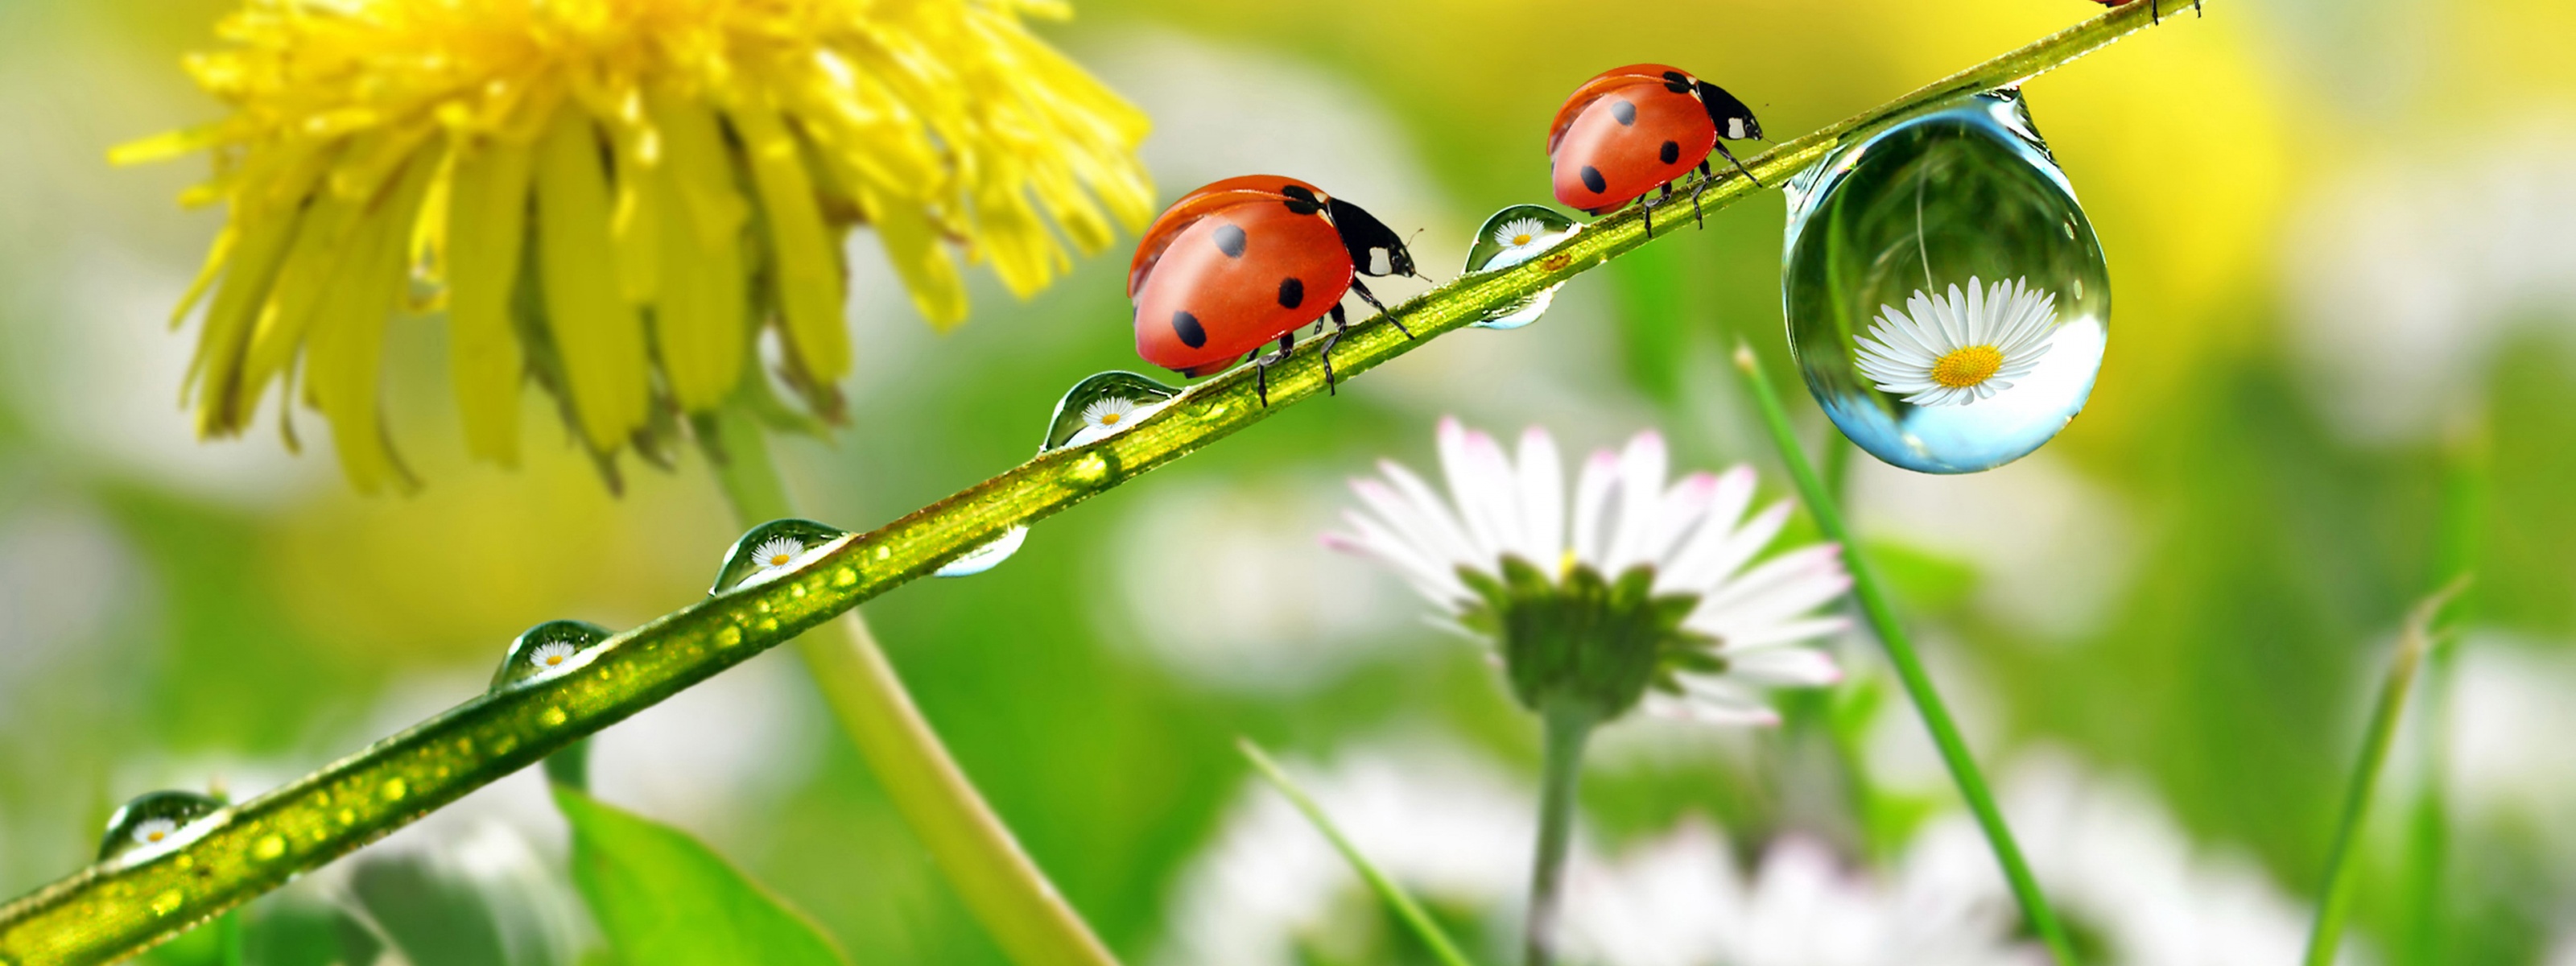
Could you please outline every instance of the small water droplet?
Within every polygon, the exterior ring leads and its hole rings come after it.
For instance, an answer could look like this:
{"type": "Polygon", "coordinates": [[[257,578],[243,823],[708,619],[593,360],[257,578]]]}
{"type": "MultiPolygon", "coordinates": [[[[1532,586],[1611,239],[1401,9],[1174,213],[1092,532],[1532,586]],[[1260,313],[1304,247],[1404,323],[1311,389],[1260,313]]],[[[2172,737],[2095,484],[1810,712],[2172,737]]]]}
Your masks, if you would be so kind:
{"type": "Polygon", "coordinates": [[[947,578],[970,576],[988,571],[1016,553],[1025,541],[1029,528],[1025,526],[1014,526],[999,537],[946,564],[934,572],[934,576],[947,578]]]}
{"type": "Polygon", "coordinates": [[[1112,475],[1109,461],[1098,452],[1084,454],[1067,468],[1066,481],[1080,487],[1095,488],[1106,484],[1112,475]]]}
{"type": "Polygon", "coordinates": [[[259,839],[254,846],[254,858],[265,861],[277,859],[284,854],[286,842],[282,836],[275,834],[269,834],[259,839]]]}
{"type": "Polygon", "coordinates": [[[542,725],[548,727],[558,727],[566,723],[568,716],[564,709],[560,706],[549,706],[539,716],[539,720],[542,725]]]}
{"type": "Polygon", "coordinates": [[[184,895],[178,889],[160,891],[150,902],[151,911],[157,915],[166,916],[176,912],[184,902],[184,895]]]}
{"type": "Polygon", "coordinates": [[[718,630],[716,640],[720,647],[728,648],[740,645],[745,637],[739,627],[727,626],[718,630]]]}
{"type": "Polygon", "coordinates": [[[818,557],[836,542],[849,536],[848,532],[808,520],[782,519],[762,524],[745,533],[730,550],[709,594],[717,594],[759,585],[793,573],[818,557]]]}
{"type": "Polygon", "coordinates": [[[857,569],[853,567],[841,567],[834,571],[831,578],[832,585],[837,588],[847,588],[855,586],[859,580],[859,575],[857,569]]]}
{"type": "Polygon", "coordinates": [[[222,803],[213,797],[186,791],[167,790],[146,793],[130,800],[111,816],[98,852],[98,860],[103,861],[143,850],[164,848],[175,844],[188,825],[220,809],[222,803]]]}
{"type": "Polygon", "coordinates": [[[408,795],[408,783],[402,778],[396,777],[385,780],[380,787],[380,795],[386,802],[399,802],[408,795]]]}
{"type": "Polygon", "coordinates": [[[567,672],[585,661],[593,648],[613,634],[602,626],[574,620],[552,620],[535,625],[514,638],[492,679],[490,689],[497,690],[526,681],[567,672]]]}
{"type": "Polygon", "coordinates": [[[1792,181],[1783,278],[1791,347],[1809,388],[1834,424],[1859,447],[1890,464],[1927,473],[1975,472],[2017,459],[2047,442],[2081,410],[2093,386],[2107,339],[2110,297],[2104,256],[2066,178],[2037,133],[2018,92],[1988,92],[1936,105],[1834,152],[1792,181]]]}
{"type": "Polygon", "coordinates": [[[1038,448],[1039,453],[1088,444],[1120,432],[1154,414],[1182,391],[1131,371],[1109,371],[1092,375],[1076,383],[1059,399],[1038,448]]]}
{"type": "MultiPolygon", "coordinates": [[[[1580,232],[1584,226],[1545,206],[1522,204],[1504,208],[1488,218],[1480,228],[1466,259],[1465,271],[1470,273],[1501,270],[1525,263],[1544,254],[1580,232]]],[[[1494,329],[1514,329],[1533,323],[1550,307],[1554,295],[1563,282],[1508,304],[1487,310],[1473,326],[1494,329]]],[[[1557,257],[1541,267],[1553,271],[1563,268],[1566,261],[1557,257]]]]}

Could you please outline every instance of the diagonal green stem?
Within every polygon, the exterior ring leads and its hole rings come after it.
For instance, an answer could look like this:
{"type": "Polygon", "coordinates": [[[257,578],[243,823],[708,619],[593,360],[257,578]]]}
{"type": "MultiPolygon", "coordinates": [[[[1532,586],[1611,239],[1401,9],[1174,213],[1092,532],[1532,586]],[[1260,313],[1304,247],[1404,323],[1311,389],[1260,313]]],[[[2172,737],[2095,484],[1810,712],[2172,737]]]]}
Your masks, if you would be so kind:
{"type": "Polygon", "coordinates": [[[1840,514],[1837,503],[1803,453],[1779,396],[1748,345],[1738,344],[1734,360],[1747,377],[1757,405],[1812,518],[1825,537],[1841,545],[1855,598],[1882,644],[1964,798],[1980,824],[2029,923],[2061,966],[2077,963],[2069,937],[2043,893],[1950,712],[1930,678],[1886,595],[1840,514]]]}
{"type": "MultiPolygon", "coordinates": [[[[1322,368],[1308,347],[1270,369],[1267,407],[1257,398],[1253,373],[1243,368],[1201,384],[1131,428],[1093,444],[1051,452],[834,548],[792,577],[697,602],[603,642],[579,668],[539,684],[480,696],[310,775],[193,824],[170,851],[147,863],[92,866],[0,907],[0,966],[96,962],[133,954],[390,832],[449,802],[963,555],[1016,526],[1033,523],[1188,454],[1323,391],[1322,368]]],[[[1391,310],[1417,338],[1409,339],[1388,325],[1362,325],[1338,343],[1336,373],[1348,379],[1646,243],[1640,211],[1603,219],[1550,254],[1500,272],[1466,275],[1391,310]]],[[[2020,81],[2084,55],[2149,24],[2148,3],[2139,0],[1749,159],[1745,165],[1772,186],[1810,166],[1845,139],[1932,102],[2020,81]]],[[[1726,173],[1702,195],[1703,209],[1723,208],[1756,190],[1741,176],[1726,173]]],[[[1667,209],[1665,235],[1686,220],[1667,209]]]]}
{"type": "Polygon", "coordinates": [[[1405,923],[1443,966],[1473,966],[1446,933],[1410,895],[1366,858],[1310,796],[1297,786],[1284,770],[1248,738],[1238,738],[1237,747],[1262,775],[1308,818],[1389,908],[1405,923]]]}
{"type": "MultiPolygon", "coordinates": [[[[796,638],[795,647],[841,725],[960,898],[1012,960],[1022,966],[1116,966],[1116,960],[1029,857],[951,757],[912,700],[855,607],[836,620],[796,638]]],[[[718,445],[707,447],[721,486],[743,527],[795,515],[757,421],[729,408],[721,415],[718,445]]]]}
{"type": "Polygon", "coordinates": [[[2410,687],[2424,655],[2435,643],[2433,624],[2449,601],[2466,587],[2468,578],[2462,577],[2413,608],[2403,626],[2396,651],[2382,685],[2351,781],[2330,852],[2317,913],[2304,962],[2308,966],[2330,966],[2334,962],[2350,909],[2355,882],[2352,872],[2358,837],[2367,817],[2377,780],[2405,706],[2410,687]]]}

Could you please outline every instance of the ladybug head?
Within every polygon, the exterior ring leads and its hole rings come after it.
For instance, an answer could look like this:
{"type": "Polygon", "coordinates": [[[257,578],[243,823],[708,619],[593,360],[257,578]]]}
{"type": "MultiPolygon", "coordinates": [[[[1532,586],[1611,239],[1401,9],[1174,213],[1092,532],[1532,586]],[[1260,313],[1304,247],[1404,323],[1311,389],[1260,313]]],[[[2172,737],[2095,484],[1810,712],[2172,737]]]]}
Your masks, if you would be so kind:
{"type": "Polygon", "coordinates": [[[1702,80],[1696,82],[1697,93],[1721,137],[1730,140],[1763,140],[1762,128],[1748,106],[1728,92],[1714,84],[1702,80]]]}
{"type": "Polygon", "coordinates": [[[1337,198],[1327,198],[1328,214],[1345,246],[1357,273],[1373,276],[1417,276],[1413,260],[1403,240],[1385,224],[1358,206],[1337,198]]]}

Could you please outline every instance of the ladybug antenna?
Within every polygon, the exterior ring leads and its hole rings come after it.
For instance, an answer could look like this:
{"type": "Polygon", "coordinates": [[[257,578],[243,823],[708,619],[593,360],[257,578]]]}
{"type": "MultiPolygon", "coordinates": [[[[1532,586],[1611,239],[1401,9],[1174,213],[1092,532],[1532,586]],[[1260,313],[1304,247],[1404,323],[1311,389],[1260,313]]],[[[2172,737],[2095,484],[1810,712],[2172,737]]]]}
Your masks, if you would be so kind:
{"type": "MultiPolygon", "coordinates": [[[[1436,284],[1440,281],[1420,272],[1417,262],[1416,270],[1410,273],[1414,277],[1436,284]]],[[[1425,229],[1419,228],[1404,240],[1408,252],[1413,243],[1425,229]]]]}

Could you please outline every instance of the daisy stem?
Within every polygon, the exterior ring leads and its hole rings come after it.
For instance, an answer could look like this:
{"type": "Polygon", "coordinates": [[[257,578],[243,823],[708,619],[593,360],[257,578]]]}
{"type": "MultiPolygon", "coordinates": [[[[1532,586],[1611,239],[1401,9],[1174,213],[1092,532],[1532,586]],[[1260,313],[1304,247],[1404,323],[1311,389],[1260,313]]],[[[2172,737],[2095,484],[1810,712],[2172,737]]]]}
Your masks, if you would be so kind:
{"type": "MultiPolygon", "coordinates": [[[[840,724],[959,897],[1014,962],[1024,966],[1116,966],[1117,961],[1030,858],[952,758],[913,701],[855,606],[837,619],[799,636],[793,644],[840,724]]],[[[759,424],[736,407],[726,407],[719,418],[719,444],[707,447],[715,474],[742,527],[795,515],[759,424]]]]}
{"type": "Polygon", "coordinates": [[[1549,702],[1542,712],[1544,738],[1538,831],[1525,930],[1525,966],[1549,966],[1555,959],[1564,869],[1570,848],[1573,819],[1576,811],[1580,761],[1597,717],[1586,705],[1569,699],[1549,702]]]}
{"type": "Polygon", "coordinates": [[[1735,363],[1744,372],[1766,426],[1814,521],[1825,537],[1841,545],[1855,598],[1890,658],[1961,793],[1980,824],[2030,926],[2062,966],[2077,963],[2069,937],[2041,889],[1950,712],[1930,678],[1885,593],[1839,512],[1838,504],[1804,454],[1779,395],[1748,344],[1739,342],[1734,354],[1735,363]]]}
{"type": "MultiPolygon", "coordinates": [[[[1207,446],[1326,389],[1314,349],[1302,347],[1268,372],[1267,406],[1260,402],[1251,366],[1199,383],[1159,412],[1100,442],[1052,451],[857,538],[802,568],[798,576],[702,600],[611,638],[591,663],[543,687],[507,689],[479,696],[289,784],[228,808],[223,820],[161,859],[130,867],[101,863],[0,906],[0,962],[18,966],[114,961],[175,936],[176,927],[215,915],[348,853],[488,783],[957,558],[1017,526],[1033,523],[1207,446]]],[[[1647,243],[1643,211],[1635,209],[1600,220],[1543,256],[1502,271],[1466,274],[1389,311],[1414,337],[1365,321],[1337,344],[1334,369],[1349,379],[1647,243]]],[[[1743,161],[1765,186],[1779,186],[1848,140],[1928,105],[2031,78],[2151,25],[2149,3],[2133,1],[1743,161]]],[[[995,837],[974,831],[991,813],[981,808],[947,815],[961,826],[957,843],[980,841],[990,864],[963,866],[1004,881],[989,896],[1019,895],[1030,909],[1052,910],[1057,904],[1027,898],[1044,880],[1012,874],[995,837]]],[[[837,632],[855,641],[825,663],[849,665],[852,695],[900,696],[879,654],[851,626],[837,632]]],[[[1731,172],[1706,186],[1699,208],[1715,212],[1759,190],[1731,172]]],[[[930,745],[913,745],[910,774],[940,785],[955,766],[930,745]]],[[[850,707],[893,734],[919,718],[907,704],[850,707]]],[[[1073,935],[1051,910],[1008,927],[1073,935]]],[[[1668,238],[1685,217],[1669,205],[1660,210],[1668,238]]],[[[962,895],[988,896],[982,880],[956,883],[962,895]]],[[[932,795],[907,779],[886,784],[932,795]]]]}
{"type": "Polygon", "coordinates": [[[2352,873],[2359,835],[2365,823],[2378,778],[2404,710],[2411,684],[2426,652],[2434,646],[2437,637],[2433,624],[2449,601],[2465,588],[2468,578],[2463,576],[2417,605],[2409,614],[2400,632],[2397,648],[2383,681],[2345,799],[2320,890],[2318,910],[2303,963],[2307,966],[2329,966],[2335,961],[2356,883],[2352,873]]]}
{"type": "Polygon", "coordinates": [[[1473,966],[1446,933],[1413,898],[1365,857],[1312,799],[1260,747],[1248,738],[1238,737],[1237,748],[1269,782],[1281,792],[1320,831],[1388,907],[1403,922],[1444,966],[1473,966]]]}

